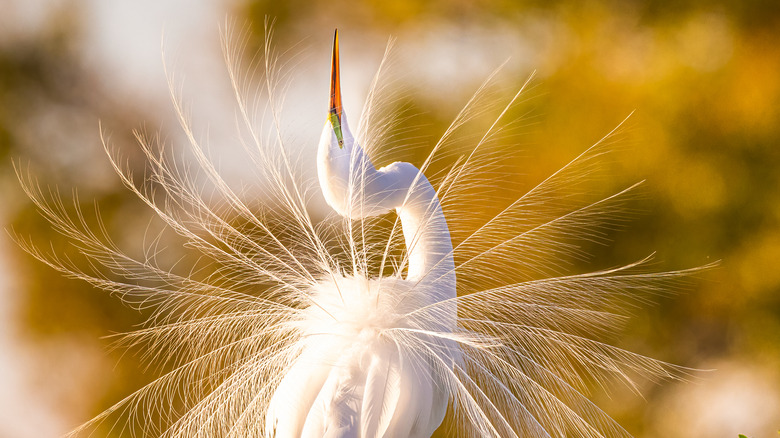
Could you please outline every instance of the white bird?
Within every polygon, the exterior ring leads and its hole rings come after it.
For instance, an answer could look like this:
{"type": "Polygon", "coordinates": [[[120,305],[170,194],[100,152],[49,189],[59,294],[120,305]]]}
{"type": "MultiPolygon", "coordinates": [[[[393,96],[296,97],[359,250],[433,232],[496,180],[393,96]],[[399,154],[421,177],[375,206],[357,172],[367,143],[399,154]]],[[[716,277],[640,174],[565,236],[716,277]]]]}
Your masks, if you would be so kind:
{"type": "Polygon", "coordinates": [[[341,103],[337,32],[333,47],[329,117],[323,130],[317,154],[319,183],[327,203],[340,215],[354,221],[395,211],[400,220],[409,260],[406,277],[369,278],[360,270],[348,277],[338,275],[311,288],[312,302],[301,321],[302,336],[307,337],[301,353],[276,389],[267,415],[268,427],[280,437],[428,437],[438,428],[444,417],[450,398],[442,368],[450,370],[459,359],[459,347],[449,339],[456,328],[456,292],[453,250],[446,221],[435,190],[424,175],[410,163],[396,162],[377,170],[353,136],[341,103]],[[418,318],[414,313],[433,305],[440,305],[434,317],[418,318]]]}
{"type": "Polygon", "coordinates": [[[387,145],[374,116],[376,88],[372,88],[360,126],[354,136],[341,103],[337,34],[332,57],[330,110],[317,151],[318,185],[337,218],[318,224],[308,213],[307,192],[288,154],[279,121],[275,61],[267,44],[265,92],[273,123],[266,137],[255,123],[256,102],[248,102],[239,76],[233,70],[234,52],[226,51],[250,163],[265,181],[266,205],[253,208],[225,181],[197,141],[177,99],[173,99],[201,174],[210,184],[200,188],[191,168],[183,168],[139,135],[151,169],[150,182],[137,183],[117,158],[108,153],[120,178],[198,260],[186,271],[162,263],[156,242],[149,245],[140,259],[119,248],[100,226],[96,231],[81,214],[69,212],[59,195],[43,191],[31,177],[18,173],[27,193],[54,227],[71,240],[75,252],[68,256],[46,253],[24,239],[16,238],[27,251],[59,271],[116,294],[127,303],[151,313],[147,328],[123,336],[119,343],[140,347],[153,364],[168,367],[163,375],[72,432],[79,435],[113,419],[128,434],[169,437],[429,437],[441,426],[455,436],[493,437],[624,436],[630,435],[582,394],[591,386],[623,383],[636,389],[635,377],[681,378],[687,370],[598,341],[622,321],[620,305],[643,300],[697,270],[642,273],[644,260],[621,267],[583,274],[563,275],[561,259],[582,255],[574,240],[604,241],[604,230],[621,220],[622,200],[634,186],[596,201],[583,201],[580,184],[592,176],[605,150],[601,141],[518,198],[502,206],[476,227],[468,226],[472,216],[490,209],[480,201],[491,186],[484,173],[500,157],[488,145],[519,92],[469,151],[432,179],[425,175],[469,117],[481,90],[457,117],[420,167],[398,161],[377,169],[375,154],[387,145]]]}

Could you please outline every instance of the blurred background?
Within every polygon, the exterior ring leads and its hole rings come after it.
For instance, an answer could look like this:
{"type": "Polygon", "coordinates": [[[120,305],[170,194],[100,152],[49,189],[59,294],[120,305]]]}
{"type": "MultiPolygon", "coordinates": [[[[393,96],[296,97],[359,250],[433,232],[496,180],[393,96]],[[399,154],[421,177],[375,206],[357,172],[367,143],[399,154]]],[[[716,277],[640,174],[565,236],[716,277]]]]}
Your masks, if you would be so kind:
{"type": "MultiPolygon", "coordinates": [[[[84,206],[98,201],[110,232],[120,244],[140,239],[151,216],[122,186],[109,166],[100,142],[101,127],[131,166],[144,167],[131,133],[137,127],[183,145],[169,98],[163,59],[190,107],[195,126],[219,155],[221,169],[237,182],[253,176],[229,145],[235,145],[235,110],[221,51],[220,30],[228,22],[248,35],[247,57],[262,45],[266,15],[276,18],[274,44],[292,74],[284,118],[303,154],[314,152],[326,111],[332,29],[340,28],[345,106],[355,119],[390,36],[397,38],[391,78],[414,117],[416,138],[434,140],[490,72],[509,59],[499,76],[500,84],[513,94],[535,69],[537,75],[523,104],[518,144],[527,160],[516,164],[521,185],[536,181],[583,151],[635,110],[615,145],[605,190],[646,179],[635,220],[613,235],[614,246],[596,249],[595,258],[580,270],[630,263],[655,251],[658,269],[689,268],[721,259],[720,267],[700,275],[691,287],[638,311],[616,342],[619,346],[674,363],[704,370],[693,383],[644,384],[641,398],[620,387],[591,397],[637,437],[771,437],[780,431],[780,99],[780,2],[764,0],[606,1],[474,1],[218,0],[195,2],[180,0],[3,0],[0,25],[0,225],[55,250],[66,243],[38,216],[16,180],[13,162],[67,195],[76,189],[84,206]]],[[[99,290],[61,276],[21,251],[5,234],[0,243],[0,438],[55,437],[86,421],[154,377],[134,354],[112,349],[105,336],[137,327],[145,318],[99,290]]]]}

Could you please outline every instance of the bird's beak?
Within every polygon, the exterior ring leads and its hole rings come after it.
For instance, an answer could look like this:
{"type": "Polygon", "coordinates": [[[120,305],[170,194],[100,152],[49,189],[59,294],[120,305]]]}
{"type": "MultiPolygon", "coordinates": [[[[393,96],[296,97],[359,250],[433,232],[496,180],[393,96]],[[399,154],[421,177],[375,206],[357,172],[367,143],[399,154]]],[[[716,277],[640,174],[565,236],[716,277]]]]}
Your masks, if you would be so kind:
{"type": "Polygon", "coordinates": [[[334,39],[332,58],[331,77],[329,115],[328,117],[330,121],[338,141],[339,147],[343,149],[342,114],[341,87],[340,86],[339,59],[338,31],[336,28],[334,39]]]}

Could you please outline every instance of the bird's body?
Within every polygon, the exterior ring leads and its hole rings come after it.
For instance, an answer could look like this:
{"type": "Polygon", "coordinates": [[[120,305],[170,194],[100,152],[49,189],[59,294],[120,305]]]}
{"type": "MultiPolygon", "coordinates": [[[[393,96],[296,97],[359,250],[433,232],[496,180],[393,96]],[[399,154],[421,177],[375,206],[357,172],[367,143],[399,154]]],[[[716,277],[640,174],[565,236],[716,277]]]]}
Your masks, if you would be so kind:
{"type": "Polygon", "coordinates": [[[166,373],[73,432],[78,434],[114,416],[126,414],[128,429],[149,437],[429,437],[450,411],[454,435],[472,437],[626,436],[630,435],[582,394],[590,384],[617,380],[635,388],[634,377],[679,378],[686,370],[600,342],[598,335],[611,332],[623,317],[612,311],[671,285],[695,270],[653,273],[639,272],[645,260],[621,267],[582,274],[564,275],[561,260],[583,254],[575,241],[604,242],[604,230],[620,222],[621,200],[634,186],[603,198],[584,200],[580,184],[592,177],[603,151],[601,141],[474,227],[462,227],[480,206],[470,197],[486,188],[483,171],[502,156],[490,153],[487,145],[518,96],[513,97],[469,151],[449,163],[437,179],[425,174],[469,116],[476,97],[462,110],[420,166],[398,161],[377,169],[370,154],[383,146],[383,136],[369,134],[367,114],[353,136],[341,103],[337,45],[332,62],[330,111],[317,151],[318,186],[336,219],[317,224],[308,212],[307,193],[291,164],[274,107],[276,100],[273,72],[267,71],[266,92],[274,123],[268,136],[261,135],[251,111],[259,106],[244,99],[237,74],[230,70],[246,137],[248,161],[266,181],[267,209],[255,210],[227,184],[197,141],[183,114],[181,122],[200,170],[211,188],[202,191],[189,170],[182,169],[141,138],[150,167],[152,185],[138,185],[115,157],[111,160],[121,179],[200,259],[187,276],[172,267],[160,266],[154,244],[138,259],[119,249],[108,236],[90,229],[80,213],[71,217],[57,194],[52,200],[31,180],[22,180],[26,191],[52,225],[71,240],[84,265],[44,252],[20,239],[26,250],[54,268],[118,295],[127,303],[152,312],[148,327],[123,338],[127,345],[141,345],[152,360],[169,367],[166,373]]]}
{"type": "MultiPolygon", "coordinates": [[[[374,279],[341,277],[334,284],[323,283],[314,294],[322,309],[315,307],[308,309],[300,334],[307,339],[301,344],[301,352],[276,389],[267,417],[269,431],[273,430],[280,437],[296,436],[311,437],[426,437],[431,435],[443,419],[449,399],[426,356],[420,357],[414,349],[398,344],[382,331],[404,329],[419,330],[417,324],[403,319],[402,315],[415,309],[415,282],[396,278],[374,279]]],[[[441,361],[451,360],[445,353],[440,352],[441,361]]]]}

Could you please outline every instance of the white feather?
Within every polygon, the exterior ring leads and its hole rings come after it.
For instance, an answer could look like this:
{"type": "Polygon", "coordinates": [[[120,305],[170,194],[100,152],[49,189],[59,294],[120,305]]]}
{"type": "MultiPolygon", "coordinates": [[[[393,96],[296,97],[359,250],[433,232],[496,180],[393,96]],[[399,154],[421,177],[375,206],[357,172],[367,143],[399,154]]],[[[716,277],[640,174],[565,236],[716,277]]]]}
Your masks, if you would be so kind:
{"type": "Polygon", "coordinates": [[[108,155],[122,182],[200,259],[187,274],[158,260],[155,243],[146,248],[145,257],[134,257],[114,244],[103,228],[92,229],[78,206],[74,215],[57,193],[43,191],[31,177],[19,172],[24,189],[53,227],[73,242],[73,257],[49,253],[22,239],[17,239],[26,250],[53,268],[119,296],[126,303],[152,313],[147,327],[120,339],[125,346],[141,346],[151,362],[169,367],[166,373],[73,432],[86,432],[104,421],[125,421],[127,434],[170,437],[428,437],[438,428],[450,407],[458,436],[625,436],[629,434],[583,395],[590,384],[612,385],[616,380],[635,388],[635,377],[682,378],[688,371],[598,341],[624,319],[615,309],[668,288],[696,270],[654,273],[640,272],[647,260],[612,269],[574,275],[563,273],[566,257],[583,255],[575,240],[602,241],[604,229],[620,222],[628,189],[600,199],[583,196],[581,183],[592,176],[606,150],[601,141],[497,212],[489,212],[483,199],[491,183],[483,173],[502,157],[488,147],[520,92],[510,99],[465,155],[452,159],[449,147],[479,106],[492,75],[443,134],[419,168],[398,162],[376,170],[373,164],[392,152],[386,137],[394,123],[377,118],[376,103],[382,101],[376,80],[355,139],[344,116],[345,148],[335,146],[332,128],[326,124],[318,153],[320,189],[339,216],[320,225],[308,214],[307,195],[311,188],[300,180],[280,129],[277,64],[268,43],[263,61],[265,87],[261,101],[247,101],[244,84],[233,68],[236,52],[225,50],[236,95],[248,160],[265,184],[267,203],[258,211],[226,183],[197,140],[177,99],[173,100],[197,166],[197,176],[160,152],[154,143],[138,136],[154,183],[136,181],[117,156],[108,155]],[[199,188],[198,175],[209,183],[210,191],[199,188]],[[268,120],[252,112],[267,106],[268,120]],[[487,219],[471,227],[475,217],[487,219]],[[434,164],[444,171],[432,175],[434,164]]]}

